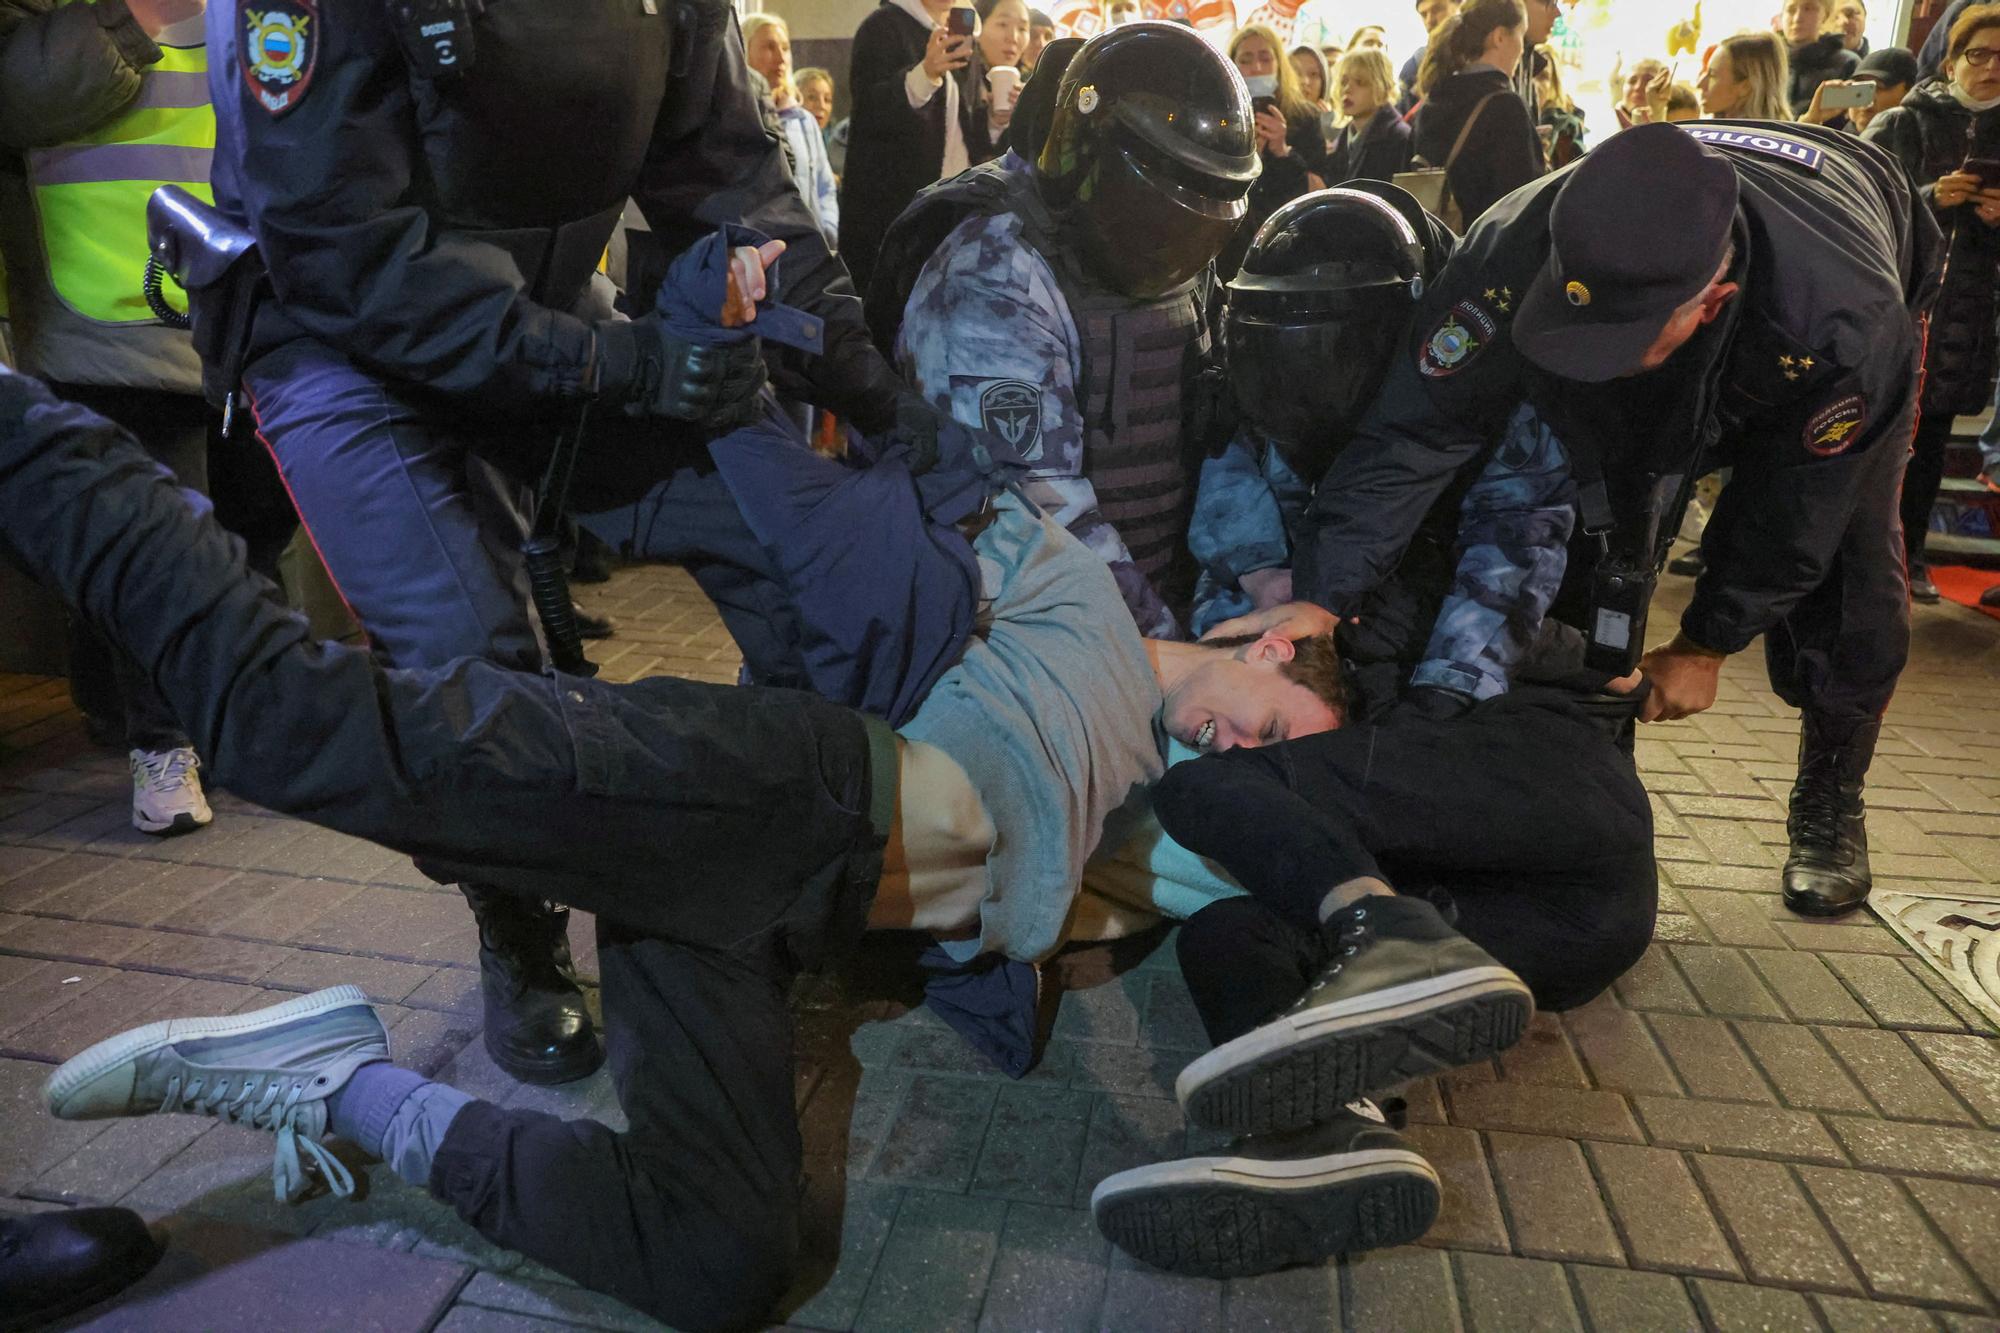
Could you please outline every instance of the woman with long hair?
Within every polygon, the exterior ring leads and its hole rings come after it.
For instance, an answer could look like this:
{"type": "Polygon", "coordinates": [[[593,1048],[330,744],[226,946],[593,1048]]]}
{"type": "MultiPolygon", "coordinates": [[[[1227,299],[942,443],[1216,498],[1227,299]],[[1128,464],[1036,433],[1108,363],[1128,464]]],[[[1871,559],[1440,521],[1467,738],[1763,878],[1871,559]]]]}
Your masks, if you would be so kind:
{"type": "Polygon", "coordinates": [[[1424,100],[1415,118],[1413,146],[1419,158],[1446,171],[1447,187],[1467,226],[1498,199],[1542,174],[1543,162],[1537,131],[1521,98],[1514,91],[1513,78],[1525,47],[1526,13],[1521,0],[1473,0],[1433,32],[1418,73],[1417,89],[1424,100]]]}
{"type": "Polygon", "coordinates": [[[1228,44],[1227,54],[1243,76],[1251,94],[1262,169],[1247,198],[1248,216],[1218,260],[1218,273],[1232,278],[1258,226],[1283,204],[1315,187],[1312,176],[1324,167],[1326,147],[1319,120],[1319,109],[1303,95],[1297,73],[1277,32],[1266,25],[1252,23],[1238,30],[1228,44]]]}
{"type": "Polygon", "coordinates": [[[1785,121],[1794,119],[1788,96],[1790,77],[1786,49],[1780,38],[1773,32],[1743,32],[1723,39],[1715,50],[1697,85],[1704,116],[1722,118],[1785,121]]]}
{"type": "Polygon", "coordinates": [[[1948,238],[1942,289],[1931,316],[1920,417],[1903,486],[1902,513],[1912,598],[1933,603],[1940,597],[1924,563],[1924,548],[1930,513],[1941,485],[1946,447],[1955,415],[1984,412],[2000,352],[1995,310],[2000,304],[2000,182],[1976,165],[2000,159],[2000,4],[1982,4],[1964,10],[1951,27],[1941,76],[1918,84],[1900,104],[1873,117],[1863,137],[1893,152],[1908,170],[1948,238]]]}

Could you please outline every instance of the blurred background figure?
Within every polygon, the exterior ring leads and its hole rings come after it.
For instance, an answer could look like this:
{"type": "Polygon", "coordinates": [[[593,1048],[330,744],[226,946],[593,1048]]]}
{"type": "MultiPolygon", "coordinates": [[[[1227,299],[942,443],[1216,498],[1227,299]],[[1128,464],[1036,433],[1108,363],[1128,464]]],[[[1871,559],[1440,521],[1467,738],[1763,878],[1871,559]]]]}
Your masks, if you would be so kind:
{"type": "Polygon", "coordinates": [[[984,95],[986,133],[983,154],[975,162],[998,157],[1000,142],[1010,123],[1018,94],[1027,74],[1022,65],[1030,39],[1032,16],[1026,0],[979,0],[977,10],[980,21],[978,39],[981,69],[985,80],[984,95]],[[996,78],[996,71],[1012,70],[1013,74],[996,78]]]}
{"type": "Polygon", "coordinates": [[[1656,84],[1663,90],[1671,84],[1671,72],[1666,62],[1649,56],[1639,60],[1622,74],[1618,81],[1618,96],[1613,108],[1621,129],[1650,120],[1649,95],[1656,84]]]}
{"type": "Polygon", "coordinates": [[[1787,98],[1794,117],[1802,117],[1810,107],[1816,88],[1830,80],[1849,80],[1858,65],[1859,57],[1847,48],[1844,33],[1828,24],[1830,0],[1786,0],[1780,20],[1783,36],[1788,45],[1789,83],[1787,98]]]}
{"type": "Polygon", "coordinates": [[[1940,596],[1925,563],[1925,538],[1943,474],[1945,451],[1955,415],[1984,412],[2000,352],[1996,337],[1996,293],[2000,293],[2000,4],[1983,4],[1962,11],[1948,36],[1944,77],[1923,82],[1898,105],[1876,114],[1864,137],[1896,154],[1934,211],[1947,240],[1942,291],[1932,311],[1925,357],[1921,412],[1903,485],[1901,508],[1912,600],[1935,604],[1940,596]]]}
{"type": "MultiPolygon", "coordinates": [[[[747,16],[742,25],[747,64],[767,81],[781,130],[788,146],[796,183],[830,249],[837,248],[839,224],[838,186],[823,137],[822,122],[804,103],[792,73],[789,29],[782,18],[763,13],[747,16]]],[[[824,102],[830,114],[832,99],[831,80],[825,80],[824,102]]]]}
{"type": "Polygon", "coordinates": [[[1868,12],[1864,0],[1837,0],[1833,7],[1830,27],[1840,33],[1844,47],[1860,59],[1865,59],[1871,52],[1871,45],[1865,34],[1868,12]]]}
{"type": "Polygon", "coordinates": [[[1427,39],[1425,47],[1419,49],[1408,58],[1398,72],[1398,81],[1403,91],[1399,109],[1406,115],[1413,109],[1422,94],[1418,90],[1419,70],[1430,48],[1430,43],[1444,23],[1457,15],[1461,7],[1460,0],[1416,0],[1415,9],[1426,30],[1427,39]]]}
{"type": "Polygon", "coordinates": [[[1537,90],[1537,128],[1542,138],[1547,166],[1552,169],[1564,166],[1581,155],[1585,148],[1587,135],[1584,115],[1564,89],[1559,59],[1553,49],[1545,45],[1530,53],[1536,67],[1534,77],[1537,90]]]}
{"type": "Polygon", "coordinates": [[[813,118],[823,135],[830,131],[835,99],[835,86],[831,73],[824,68],[811,67],[797,70],[793,79],[800,103],[813,118]]]}
{"type": "Polygon", "coordinates": [[[1787,97],[1789,75],[1785,47],[1775,33],[1756,32],[1738,34],[1722,39],[1702,73],[1697,87],[1702,111],[1706,117],[1782,121],[1794,119],[1787,97]]]}
{"type": "Polygon", "coordinates": [[[1859,108],[1851,114],[1850,123],[1855,132],[1865,131],[1874,118],[1892,107],[1900,105],[1919,80],[1917,60],[1912,52],[1902,47],[1884,47],[1872,51],[1857,68],[1856,78],[1868,80],[1874,85],[1874,97],[1871,105],[1859,108]]]}
{"type": "Polygon", "coordinates": [[[1217,260],[1218,272],[1225,280],[1234,275],[1260,224],[1282,205],[1314,188],[1314,177],[1325,164],[1325,141],[1321,134],[1319,108],[1303,97],[1297,74],[1275,30],[1259,23],[1240,27],[1228,44],[1227,53],[1242,75],[1250,91],[1262,169],[1248,196],[1248,214],[1217,260]]]}
{"type": "Polygon", "coordinates": [[[1379,25],[1367,24],[1357,28],[1347,45],[1347,50],[1370,48],[1387,50],[1386,29],[1379,25]]]}
{"type": "Polygon", "coordinates": [[[1056,35],[1055,20],[1042,10],[1032,8],[1030,12],[1029,39],[1021,61],[1021,66],[1024,76],[1031,74],[1047,45],[1056,35]]]}
{"type": "Polygon", "coordinates": [[[1524,55],[1526,16],[1521,0],[1473,0],[1432,34],[1418,77],[1422,100],[1414,122],[1413,146],[1417,157],[1446,171],[1447,187],[1467,226],[1500,198],[1542,174],[1544,161],[1539,135],[1522,100],[1514,94],[1513,74],[1524,55]]]}
{"type": "Polygon", "coordinates": [[[1395,109],[1397,90],[1389,58],[1381,47],[1360,47],[1343,54],[1336,68],[1334,83],[1338,107],[1346,122],[1337,134],[1328,159],[1325,177],[1330,186],[1358,178],[1388,182],[1410,166],[1412,130],[1395,109]]]}
{"type": "Polygon", "coordinates": [[[1330,65],[1325,56],[1314,46],[1302,44],[1292,48],[1288,57],[1298,81],[1302,98],[1323,112],[1332,110],[1330,65]]]}

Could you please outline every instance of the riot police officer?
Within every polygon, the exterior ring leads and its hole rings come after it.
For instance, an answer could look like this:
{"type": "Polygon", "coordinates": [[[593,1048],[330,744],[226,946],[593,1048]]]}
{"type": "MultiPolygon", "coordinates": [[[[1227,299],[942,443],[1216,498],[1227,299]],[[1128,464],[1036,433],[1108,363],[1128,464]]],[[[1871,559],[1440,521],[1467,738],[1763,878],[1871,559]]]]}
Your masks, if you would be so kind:
{"type": "Polygon", "coordinates": [[[1245,217],[1247,189],[1259,170],[1246,88],[1234,68],[1190,29],[1168,23],[1138,23],[1092,37],[1063,71],[1049,130],[1031,171],[1003,161],[975,169],[922,193],[890,230],[871,280],[868,312],[878,340],[925,398],[960,421],[989,430],[1017,448],[1034,469],[1027,492],[1109,563],[1143,634],[1178,638],[1194,577],[1184,541],[1194,473],[1202,451],[1204,374],[1212,369],[1218,302],[1210,265],[1245,217]]]}
{"type": "MultiPolygon", "coordinates": [[[[240,349],[242,387],[323,557],[380,654],[416,667],[477,655],[534,671],[542,659],[519,554],[521,491],[587,401],[595,410],[573,497],[579,510],[622,511],[617,537],[635,554],[672,556],[677,541],[759,558],[745,535],[691,530],[735,513],[698,471],[703,428],[761,391],[767,375],[756,339],[719,349],[684,338],[660,315],[613,319],[595,271],[628,196],[672,249],[729,222],[745,222],[789,246],[776,287],[823,342],[824,356],[771,355],[767,366],[785,395],[824,404],[867,429],[894,418],[895,375],[869,342],[848,279],[808,214],[749,91],[741,35],[724,0],[634,4],[416,0],[333,6],[299,0],[210,5],[211,89],[216,108],[215,201],[228,218],[256,235],[270,288],[248,329],[224,329],[218,308],[198,309],[197,334],[230,390],[240,349]]],[[[486,1046],[503,1069],[530,1082],[557,1082],[589,1074],[603,1056],[571,971],[561,912],[468,886],[480,927],[486,1046]]],[[[754,580],[730,580],[727,559],[703,566],[717,600],[755,598],[754,580]]]]}
{"type": "Polygon", "coordinates": [[[1791,794],[1785,900],[1798,912],[1833,915],[1863,903],[1870,887],[1861,791],[1885,707],[1907,655],[1909,609],[1895,506],[1915,410],[1922,313],[1934,291],[1937,232],[1892,158],[1850,137],[1807,126],[1709,122],[1628,130],[1568,169],[1515,192],[1479,219],[1426,299],[1426,310],[1359,435],[1319,483],[1302,540],[1298,591],[1318,606],[1342,612],[1386,574],[1441,489],[1526,409],[1569,451],[1581,520],[1562,600],[1578,599],[1599,660],[1638,658],[1651,582],[1685,496],[1684,481],[1718,461],[1734,467],[1703,545],[1711,559],[1673,641],[1644,655],[1648,720],[1689,716],[1714,702],[1721,660],[1763,634],[1773,688],[1803,712],[1798,778],[1791,794]]]}

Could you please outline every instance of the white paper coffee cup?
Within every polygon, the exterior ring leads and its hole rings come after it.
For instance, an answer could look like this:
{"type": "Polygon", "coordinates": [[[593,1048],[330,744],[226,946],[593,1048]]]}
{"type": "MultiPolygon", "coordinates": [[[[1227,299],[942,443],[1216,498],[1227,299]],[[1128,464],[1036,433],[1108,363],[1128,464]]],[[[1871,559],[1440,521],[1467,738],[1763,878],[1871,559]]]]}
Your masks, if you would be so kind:
{"type": "Polygon", "coordinates": [[[1022,77],[1018,68],[1011,66],[995,66],[988,71],[986,77],[996,107],[1012,110],[1022,83],[1022,77]]]}

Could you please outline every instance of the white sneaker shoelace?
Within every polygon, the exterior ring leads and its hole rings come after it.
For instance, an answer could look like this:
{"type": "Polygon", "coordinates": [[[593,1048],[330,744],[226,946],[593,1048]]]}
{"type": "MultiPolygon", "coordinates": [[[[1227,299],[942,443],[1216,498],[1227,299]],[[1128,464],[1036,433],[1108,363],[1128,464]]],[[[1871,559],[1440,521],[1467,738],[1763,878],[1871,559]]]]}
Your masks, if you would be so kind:
{"type": "Polygon", "coordinates": [[[350,1197],[355,1191],[353,1173],[319,1142],[327,1118],[322,1100],[304,1100],[306,1079],[239,1078],[233,1090],[229,1078],[216,1079],[212,1084],[204,1077],[185,1078],[177,1073],[170,1077],[160,1111],[212,1115],[226,1122],[275,1132],[277,1140],[273,1166],[273,1187],[279,1201],[292,1202],[307,1190],[314,1167],[336,1197],[350,1197]]]}
{"type": "Polygon", "coordinates": [[[147,786],[162,792],[186,788],[193,782],[200,766],[199,758],[190,747],[179,747],[174,749],[154,752],[138,751],[136,763],[143,772],[147,786]]]}

